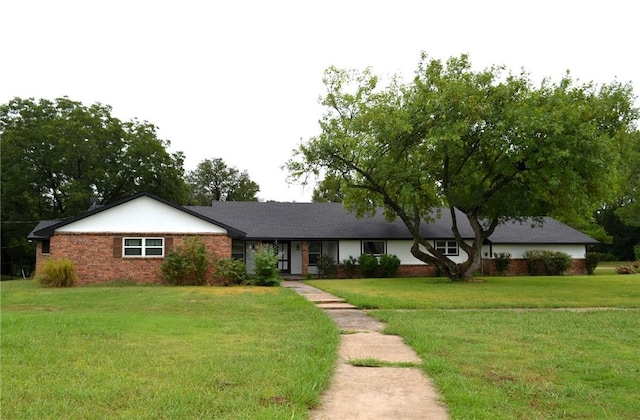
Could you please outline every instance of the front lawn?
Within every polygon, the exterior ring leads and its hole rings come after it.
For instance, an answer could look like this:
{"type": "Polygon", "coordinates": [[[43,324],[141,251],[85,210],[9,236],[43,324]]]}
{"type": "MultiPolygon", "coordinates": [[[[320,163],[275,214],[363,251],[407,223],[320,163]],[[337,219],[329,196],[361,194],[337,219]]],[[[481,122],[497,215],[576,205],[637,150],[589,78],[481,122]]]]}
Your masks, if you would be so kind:
{"type": "Polygon", "coordinates": [[[563,418],[600,419],[636,419],[640,410],[640,332],[640,276],[596,276],[486,278],[484,283],[451,283],[436,279],[346,280],[309,281],[315,286],[346,298],[352,303],[371,308],[381,308],[367,312],[388,324],[384,332],[400,335],[422,358],[424,371],[433,379],[454,419],[540,419],[563,418]],[[585,307],[599,309],[584,311],[585,307]]]}
{"type": "Polygon", "coordinates": [[[81,287],[69,289],[42,289],[29,281],[17,280],[1,284],[2,340],[1,418],[6,419],[63,418],[140,418],[305,419],[331,377],[339,336],[336,327],[322,311],[290,290],[278,288],[234,287],[163,287],[145,286],[107,287],[81,287]]]}
{"type": "Polygon", "coordinates": [[[309,284],[345,298],[351,303],[361,308],[402,309],[496,308],[621,307],[640,307],[640,275],[585,276],[531,277],[487,277],[478,282],[451,282],[447,279],[435,278],[322,280],[307,281],[309,284]]]}

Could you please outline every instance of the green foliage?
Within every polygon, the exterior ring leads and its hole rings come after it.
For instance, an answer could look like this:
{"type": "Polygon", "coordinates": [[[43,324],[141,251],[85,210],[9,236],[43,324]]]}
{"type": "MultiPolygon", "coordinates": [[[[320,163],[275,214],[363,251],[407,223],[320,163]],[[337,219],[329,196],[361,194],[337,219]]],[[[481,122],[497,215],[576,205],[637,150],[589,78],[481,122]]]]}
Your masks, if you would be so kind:
{"type": "Polygon", "coordinates": [[[500,253],[496,253],[494,256],[494,265],[496,274],[500,275],[504,275],[508,269],[511,263],[511,259],[512,255],[508,252],[504,252],[500,253]]]}
{"type": "Polygon", "coordinates": [[[396,276],[401,262],[399,258],[395,255],[391,254],[385,254],[380,257],[379,263],[381,276],[385,278],[392,278],[396,276]]]}
{"type": "Polygon", "coordinates": [[[350,278],[354,278],[357,271],[358,259],[352,256],[347,257],[349,258],[343,260],[341,266],[342,269],[347,278],[352,279],[350,278]]]}
{"type": "MultiPolygon", "coordinates": [[[[361,217],[382,209],[388,219],[400,218],[422,247],[414,249],[416,256],[425,263],[439,265],[453,279],[470,277],[480,264],[472,259],[459,263],[437,253],[430,242],[421,236],[420,225],[433,218],[434,210],[446,206],[446,211],[461,210],[474,232],[474,243],[459,245],[467,255],[476,255],[499,223],[531,216],[552,215],[570,220],[577,219],[576,215],[591,215],[601,203],[616,198],[622,171],[620,151],[632,132],[638,115],[631,86],[616,82],[599,87],[592,84],[576,84],[567,73],[557,84],[548,79],[535,87],[526,72],[505,74],[504,68],[496,66],[478,71],[474,70],[467,56],[453,57],[445,63],[423,55],[414,78],[406,84],[396,77],[386,86],[379,86],[380,79],[367,70],[360,72],[329,68],[325,73],[324,81],[327,91],[322,100],[326,110],[320,123],[323,132],[299,146],[287,167],[292,178],[303,180],[311,174],[323,173],[327,177],[339,177],[344,206],[361,217]]],[[[453,232],[459,231],[456,218],[452,218],[453,232]]]]}
{"type": "Polygon", "coordinates": [[[177,246],[171,249],[161,265],[164,280],[173,285],[203,285],[207,283],[206,275],[209,265],[209,258],[204,244],[199,237],[186,237],[182,246],[177,246]]]}
{"type": "Polygon", "coordinates": [[[188,173],[186,177],[187,183],[190,187],[192,196],[190,200],[194,205],[210,205],[212,201],[257,201],[258,199],[256,195],[259,190],[259,185],[250,179],[247,171],[240,172],[236,167],[228,167],[220,157],[214,159],[206,159],[199,163],[195,170],[188,173]]]}
{"type": "Polygon", "coordinates": [[[378,264],[378,259],[373,255],[367,253],[359,255],[358,262],[362,276],[368,278],[375,277],[377,272],[378,264]]]}
{"type": "Polygon", "coordinates": [[[226,258],[222,259],[215,260],[215,269],[217,274],[222,280],[224,285],[242,284],[247,278],[246,266],[243,261],[230,258],[226,258]]]}
{"type": "Polygon", "coordinates": [[[74,287],[78,280],[75,268],[75,266],[71,260],[67,259],[59,259],[49,258],[45,260],[41,270],[36,275],[36,280],[41,286],[48,287],[74,287]]]}
{"type": "Polygon", "coordinates": [[[2,261],[17,264],[33,265],[33,246],[27,243],[26,236],[34,226],[24,221],[58,219],[83,213],[90,207],[92,197],[98,197],[104,205],[144,190],[180,204],[185,204],[187,189],[183,177],[184,154],[167,152],[171,142],[157,138],[156,127],[150,123],[136,120],[125,122],[111,116],[112,107],[98,103],[88,106],[65,97],[52,100],[15,98],[0,106],[0,154],[2,161],[0,168],[0,204],[2,261]]]}
{"type": "Polygon", "coordinates": [[[255,271],[255,284],[259,286],[275,286],[279,285],[281,280],[279,271],[277,267],[278,258],[276,246],[264,244],[254,251],[255,271]]]}
{"type": "Polygon", "coordinates": [[[635,274],[640,273],[640,260],[638,260],[629,265],[624,265],[617,267],[616,268],[616,273],[621,274],[635,274]]]}
{"type": "Polygon", "coordinates": [[[572,267],[573,261],[570,255],[559,251],[541,250],[528,250],[523,254],[530,275],[536,276],[543,275],[553,276],[562,275],[567,270],[572,267]]]}
{"type": "Polygon", "coordinates": [[[314,188],[312,196],[312,202],[343,202],[344,195],[341,190],[341,183],[342,181],[340,177],[333,175],[329,175],[319,182],[317,186],[314,188]]]}
{"type": "Polygon", "coordinates": [[[638,245],[634,245],[634,255],[636,260],[640,260],[640,244],[636,244],[638,245]]]}
{"type": "Polygon", "coordinates": [[[326,254],[322,254],[319,258],[317,262],[318,278],[335,278],[337,270],[337,266],[334,258],[326,254]]]}
{"type": "Polygon", "coordinates": [[[593,273],[599,262],[600,257],[599,253],[594,252],[590,252],[585,254],[585,267],[588,275],[594,274],[593,273]]]}
{"type": "Polygon", "coordinates": [[[634,260],[634,245],[640,243],[640,226],[634,226],[629,224],[627,220],[622,218],[620,214],[620,206],[618,204],[606,206],[598,211],[595,216],[597,221],[606,231],[610,235],[612,240],[597,246],[598,252],[610,253],[615,256],[610,260],[626,261],[634,260]]]}

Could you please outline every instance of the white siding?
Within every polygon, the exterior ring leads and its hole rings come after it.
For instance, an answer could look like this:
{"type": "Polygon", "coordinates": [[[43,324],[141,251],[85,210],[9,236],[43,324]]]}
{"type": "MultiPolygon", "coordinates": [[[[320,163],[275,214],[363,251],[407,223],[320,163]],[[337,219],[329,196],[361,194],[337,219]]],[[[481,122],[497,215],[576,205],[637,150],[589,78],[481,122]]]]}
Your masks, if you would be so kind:
{"type": "MultiPolygon", "coordinates": [[[[413,242],[410,240],[387,240],[387,254],[394,254],[401,260],[401,264],[405,265],[424,264],[423,262],[414,257],[411,253],[411,247],[413,242]]],[[[459,251],[459,255],[454,255],[448,256],[451,260],[457,263],[465,262],[467,255],[461,248],[459,251]]],[[[421,249],[426,252],[425,248],[421,246],[421,249]]]]}
{"type": "Polygon", "coordinates": [[[339,249],[339,257],[341,261],[346,259],[350,256],[357,258],[361,255],[361,240],[341,240],[338,245],[339,249]]]}
{"type": "Polygon", "coordinates": [[[226,233],[225,229],[186,213],[175,208],[145,196],[135,199],[59,228],[57,231],[64,232],[74,232],[93,233],[102,232],[127,233],[226,233]]]}

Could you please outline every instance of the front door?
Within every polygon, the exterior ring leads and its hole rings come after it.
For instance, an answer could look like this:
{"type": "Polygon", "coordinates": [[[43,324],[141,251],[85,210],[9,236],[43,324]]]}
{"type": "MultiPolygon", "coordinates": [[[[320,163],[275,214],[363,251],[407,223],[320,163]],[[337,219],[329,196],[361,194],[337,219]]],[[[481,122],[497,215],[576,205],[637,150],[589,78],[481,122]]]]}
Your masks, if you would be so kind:
{"type": "Polygon", "coordinates": [[[278,264],[277,266],[281,273],[290,273],[290,262],[289,258],[290,252],[290,242],[278,242],[277,245],[278,264]]]}
{"type": "Polygon", "coordinates": [[[290,242],[282,242],[278,241],[276,242],[264,242],[273,245],[276,251],[277,255],[277,267],[280,272],[286,274],[290,273],[290,242]]]}

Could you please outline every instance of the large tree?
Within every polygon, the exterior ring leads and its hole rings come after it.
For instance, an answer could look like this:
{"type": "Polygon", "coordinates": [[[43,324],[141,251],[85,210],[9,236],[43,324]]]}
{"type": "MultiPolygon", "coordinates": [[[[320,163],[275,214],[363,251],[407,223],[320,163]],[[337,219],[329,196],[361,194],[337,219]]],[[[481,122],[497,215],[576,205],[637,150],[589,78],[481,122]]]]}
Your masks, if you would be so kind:
{"type": "Polygon", "coordinates": [[[206,159],[199,163],[196,169],[188,173],[186,178],[192,192],[191,202],[196,205],[209,205],[213,201],[259,201],[256,195],[259,191],[259,185],[250,179],[247,171],[240,171],[234,167],[230,167],[220,158],[206,159]]]}
{"type": "Polygon", "coordinates": [[[324,80],[327,91],[321,102],[327,109],[320,123],[321,133],[300,145],[287,165],[291,176],[302,181],[311,174],[340,177],[346,207],[361,217],[382,208],[389,219],[400,217],[413,237],[412,255],[424,262],[434,264],[453,279],[469,278],[481,265],[481,246],[499,224],[532,216],[553,215],[570,218],[576,215],[591,215],[597,207],[615,194],[619,170],[621,145],[633,132],[637,111],[632,106],[631,86],[615,82],[598,88],[592,84],[576,84],[567,73],[557,84],[547,79],[535,87],[527,73],[511,74],[500,66],[474,72],[466,55],[440,62],[423,55],[414,79],[407,84],[395,77],[386,87],[380,87],[379,79],[368,69],[362,72],[328,68],[324,80]],[[430,222],[442,206],[452,217],[452,235],[469,258],[458,265],[440,252],[421,234],[421,225],[430,222]],[[455,208],[460,210],[473,230],[475,237],[469,244],[460,236],[455,208]]]}
{"type": "Polygon", "coordinates": [[[33,226],[32,221],[76,215],[88,209],[94,196],[105,203],[142,191],[150,192],[180,203],[185,201],[187,190],[183,178],[183,156],[181,152],[170,154],[167,150],[169,142],[157,138],[155,125],[135,120],[124,122],[112,116],[110,107],[97,103],[89,107],[65,97],[54,100],[14,99],[0,107],[1,198],[3,258],[18,258],[14,255],[21,248],[27,248],[25,236],[33,226]]]}

